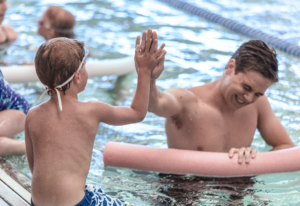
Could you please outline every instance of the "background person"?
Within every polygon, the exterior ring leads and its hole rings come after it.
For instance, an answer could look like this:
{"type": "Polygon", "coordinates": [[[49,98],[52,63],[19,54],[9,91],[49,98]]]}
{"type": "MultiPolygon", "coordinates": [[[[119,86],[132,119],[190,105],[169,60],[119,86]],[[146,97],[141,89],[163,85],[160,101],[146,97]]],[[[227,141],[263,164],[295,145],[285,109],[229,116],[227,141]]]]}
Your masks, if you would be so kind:
{"type": "Polygon", "coordinates": [[[75,36],[74,34],[75,18],[70,12],[60,7],[56,6],[49,6],[41,18],[38,22],[38,34],[44,37],[45,40],[47,40],[58,37],[74,38],[75,36]]]}
{"type": "Polygon", "coordinates": [[[25,127],[25,123],[26,115],[30,107],[28,103],[24,97],[14,91],[8,84],[5,80],[2,73],[0,69],[0,156],[15,155],[25,155],[25,143],[22,141],[10,138],[23,131],[25,127]]]}
{"type": "Polygon", "coordinates": [[[6,11],[8,7],[7,6],[6,0],[0,0],[0,54],[2,54],[6,52],[6,50],[10,44],[18,38],[18,34],[14,31],[14,29],[7,25],[2,25],[2,23],[4,19],[6,11]]]}

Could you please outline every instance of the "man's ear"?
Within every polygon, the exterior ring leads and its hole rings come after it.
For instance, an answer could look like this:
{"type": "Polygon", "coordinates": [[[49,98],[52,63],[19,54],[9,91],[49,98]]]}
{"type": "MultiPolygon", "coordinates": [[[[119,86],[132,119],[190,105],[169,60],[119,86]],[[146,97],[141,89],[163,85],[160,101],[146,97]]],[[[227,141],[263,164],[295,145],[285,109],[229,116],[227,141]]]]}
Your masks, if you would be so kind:
{"type": "Polygon", "coordinates": [[[226,66],[225,71],[226,69],[226,74],[229,75],[233,72],[235,73],[236,63],[235,59],[231,59],[226,66]]]}

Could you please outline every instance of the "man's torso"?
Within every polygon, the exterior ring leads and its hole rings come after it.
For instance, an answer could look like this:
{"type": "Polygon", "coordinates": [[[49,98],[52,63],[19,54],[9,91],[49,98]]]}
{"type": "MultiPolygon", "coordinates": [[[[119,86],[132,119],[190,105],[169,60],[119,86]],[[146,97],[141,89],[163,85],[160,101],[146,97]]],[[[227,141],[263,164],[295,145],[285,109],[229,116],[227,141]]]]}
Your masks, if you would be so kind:
{"type": "Polygon", "coordinates": [[[211,105],[207,97],[209,95],[205,85],[203,86],[182,91],[190,93],[189,95],[193,100],[187,100],[180,114],[174,115],[170,118],[167,118],[165,125],[169,148],[218,152],[227,152],[232,148],[249,147],[252,143],[254,134],[257,127],[258,113],[254,103],[252,104],[231,112],[223,112],[211,105]]]}

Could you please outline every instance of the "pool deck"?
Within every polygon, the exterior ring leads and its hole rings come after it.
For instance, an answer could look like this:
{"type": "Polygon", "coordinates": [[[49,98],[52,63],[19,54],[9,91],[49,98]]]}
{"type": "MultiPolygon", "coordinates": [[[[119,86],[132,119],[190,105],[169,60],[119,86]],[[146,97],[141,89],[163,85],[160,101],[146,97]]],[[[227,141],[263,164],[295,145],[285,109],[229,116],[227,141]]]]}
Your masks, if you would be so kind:
{"type": "Polygon", "coordinates": [[[12,167],[12,165],[5,160],[5,158],[0,157],[0,205],[7,206],[26,206],[30,205],[31,193],[31,181],[23,174],[19,172],[19,171],[12,167]]]}

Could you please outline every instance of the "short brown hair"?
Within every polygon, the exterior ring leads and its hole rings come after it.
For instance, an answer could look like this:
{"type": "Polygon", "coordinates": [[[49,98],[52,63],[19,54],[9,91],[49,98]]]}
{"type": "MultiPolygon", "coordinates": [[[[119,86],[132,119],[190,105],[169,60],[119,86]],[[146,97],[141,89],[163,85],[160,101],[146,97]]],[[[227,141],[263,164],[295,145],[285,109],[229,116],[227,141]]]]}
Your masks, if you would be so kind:
{"type": "Polygon", "coordinates": [[[233,55],[231,59],[235,59],[236,65],[235,73],[241,72],[245,72],[251,70],[256,71],[262,74],[266,78],[271,80],[274,82],[278,82],[278,62],[276,57],[277,55],[275,49],[266,45],[263,41],[259,40],[251,40],[242,44],[239,48],[233,55]]]}
{"type": "Polygon", "coordinates": [[[74,38],[74,33],[73,29],[75,25],[75,17],[68,11],[60,7],[56,6],[49,6],[44,15],[49,19],[51,27],[55,32],[55,37],[59,37],[74,38]]]}
{"type": "MultiPolygon", "coordinates": [[[[61,37],[52,39],[42,44],[39,48],[35,57],[35,66],[37,75],[42,83],[50,88],[53,88],[63,83],[71,77],[77,70],[80,64],[84,57],[84,43],[76,40],[61,37]]],[[[64,92],[70,87],[70,82],[64,86],[60,89],[64,92]]],[[[50,95],[53,93],[49,90],[48,94],[50,95]]]]}

